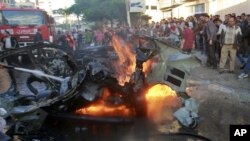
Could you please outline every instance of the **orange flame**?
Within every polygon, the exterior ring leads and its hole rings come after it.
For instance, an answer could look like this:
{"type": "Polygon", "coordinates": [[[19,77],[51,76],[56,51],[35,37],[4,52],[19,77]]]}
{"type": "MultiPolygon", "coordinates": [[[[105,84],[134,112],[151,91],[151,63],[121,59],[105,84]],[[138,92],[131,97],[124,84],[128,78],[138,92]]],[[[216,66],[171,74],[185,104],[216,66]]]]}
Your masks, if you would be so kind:
{"type": "MultiPolygon", "coordinates": [[[[164,112],[165,114],[167,108],[169,114],[170,111],[175,109],[172,108],[176,108],[179,107],[180,103],[180,101],[179,101],[175,91],[174,91],[169,87],[167,85],[161,84],[157,84],[151,87],[150,88],[145,95],[147,103],[147,113],[149,118],[151,119],[158,120],[162,120],[164,112]]],[[[173,119],[172,114],[167,115],[168,120],[169,119],[173,119]]]]}
{"type": "Polygon", "coordinates": [[[146,77],[148,73],[149,74],[152,69],[152,67],[153,61],[151,60],[149,60],[143,63],[143,72],[145,75],[146,77]]]}
{"type": "Polygon", "coordinates": [[[116,74],[115,74],[118,81],[120,85],[124,85],[126,83],[124,82],[129,82],[131,76],[134,71],[135,73],[136,63],[136,55],[128,44],[122,43],[120,38],[115,36],[112,38],[113,46],[118,56],[118,60],[117,61],[113,63],[114,67],[116,70],[116,74]]]}
{"type": "Polygon", "coordinates": [[[86,107],[76,110],[77,115],[78,114],[81,114],[95,116],[116,117],[131,117],[135,116],[135,111],[129,108],[124,105],[121,105],[113,107],[107,104],[106,100],[107,100],[110,95],[110,91],[106,88],[104,88],[101,100],[97,101],[97,102],[92,104],[88,107],[86,107]]]}

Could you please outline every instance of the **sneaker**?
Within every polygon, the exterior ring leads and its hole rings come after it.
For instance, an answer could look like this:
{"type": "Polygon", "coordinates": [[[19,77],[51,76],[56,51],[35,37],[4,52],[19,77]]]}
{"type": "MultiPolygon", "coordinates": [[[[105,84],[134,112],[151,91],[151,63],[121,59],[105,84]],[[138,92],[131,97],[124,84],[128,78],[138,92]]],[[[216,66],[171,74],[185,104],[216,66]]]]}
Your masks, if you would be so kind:
{"type": "Polygon", "coordinates": [[[249,77],[248,76],[248,74],[242,73],[237,77],[240,79],[249,77]]]}

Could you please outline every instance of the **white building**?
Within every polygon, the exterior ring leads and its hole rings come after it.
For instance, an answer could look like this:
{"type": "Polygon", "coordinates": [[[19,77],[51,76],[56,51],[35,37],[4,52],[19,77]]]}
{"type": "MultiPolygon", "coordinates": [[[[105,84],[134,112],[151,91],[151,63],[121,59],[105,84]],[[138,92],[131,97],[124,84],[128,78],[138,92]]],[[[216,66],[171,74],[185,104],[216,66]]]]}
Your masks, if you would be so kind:
{"type": "Polygon", "coordinates": [[[237,13],[235,14],[239,15],[242,13],[250,14],[250,0],[159,0],[160,6],[160,8],[163,13],[163,18],[172,17],[177,17],[177,18],[181,17],[185,17],[196,14],[197,13],[204,13],[213,14],[211,15],[219,14],[223,18],[225,14],[232,13],[237,13]]]}
{"type": "Polygon", "coordinates": [[[151,17],[151,21],[156,21],[156,22],[160,21],[163,17],[163,14],[161,10],[160,9],[159,0],[146,0],[146,9],[145,14],[150,16],[151,17]]]}
{"type": "Polygon", "coordinates": [[[38,8],[43,9],[48,12],[49,15],[52,15],[53,14],[52,9],[52,0],[36,0],[36,7],[40,7],[38,8]]]}

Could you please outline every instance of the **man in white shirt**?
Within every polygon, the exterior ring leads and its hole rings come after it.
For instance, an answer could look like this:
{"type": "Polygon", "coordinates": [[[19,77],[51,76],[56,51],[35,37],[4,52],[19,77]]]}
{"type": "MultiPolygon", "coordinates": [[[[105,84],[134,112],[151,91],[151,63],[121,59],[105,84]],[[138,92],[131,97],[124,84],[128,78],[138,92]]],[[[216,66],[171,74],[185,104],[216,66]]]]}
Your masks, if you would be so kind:
{"type": "Polygon", "coordinates": [[[220,63],[219,67],[220,67],[219,73],[223,73],[224,72],[224,68],[228,57],[228,51],[230,54],[230,66],[229,71],[230,73],[234,73],[235,67],[236,53],[237,49],[239,46],[240,40],[242,35],[240,27],[239,27],[235,25],[236,19],[235,17],[230,17],[228,21],[228,25],[225,30],[221,33],[221,43],[223,46],[222,45],[221,56],[220,63]]]}
{"type": "MultiPolygon", "coordinates": [[[[4,32],[5,36],[2,41],[3,45],[3,50],[5,50],[17,48],[19,47],[18,42],[16,39],[17,38],[11,37],[11,36],[10,32],[6,31],[4,32]]],[[[12,55],[14,56],[10,56],[6,57],[6,59],[9,65],[10,63],[11,65],[11,62],[17,63],[18,61],[18,56],[12,55]]]]}
{"type": "Polygon", "coordinates": [[[15,38],[11,37],[11,36],[10,32],[6,31],[5,30],[5,34],[4,32],[5,36],[3,40],[3,44],[4,44],[3,48],[5,49],[18,48],[19,47],[18,42],[15,38]]]}
{"type": "Polygon", "coordinates": [[[4,45],[5,49],[8,49],[12,48],[11,41],[11,36],[9,32],[7,31],[5,31],[5,35],[6,37],[2,40],[4,41],[4,45]]]}

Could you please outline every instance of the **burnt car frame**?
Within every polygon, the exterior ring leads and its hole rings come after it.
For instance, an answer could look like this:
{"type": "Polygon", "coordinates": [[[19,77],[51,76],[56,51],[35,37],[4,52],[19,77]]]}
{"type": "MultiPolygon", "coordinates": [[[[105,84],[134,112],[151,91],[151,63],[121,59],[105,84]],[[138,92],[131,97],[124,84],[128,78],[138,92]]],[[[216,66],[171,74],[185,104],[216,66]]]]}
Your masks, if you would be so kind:
{"type": "MultiPolygon", "coordinates": [[[[47,77],[42,77],[38,75],[31,75],[27,76],[25,83],[32,94],[21,93],[17,89],[17,84],[13,74],[13,70],[2,69],[6,74],[10,74],[11,82],[5,92],[1,93],[1,107],[5,108],[8,112],[5,116],[7,120],[11,118],[12,128],[7,132],[10,136],[17,134],[21,135],[34,134],[38,133],[43,124],[48,114],[58,116],[67,114],[74,115],[74,111],[82,106],[90,104],[94,101],[101,97],[100,92],[102,88],[106,87],[112,90],[111,94],[115,94],[107,102],[112,106],[123,104],[134,109],[137,116],[146,116],[146,105],[143,93],[153,84],[160,83],[168,85],[179,93],[185,92],[185,81],[189,76],[190,69],[199,64],[195,57],[181,54],[179,49],[171,47],[160,47],[162,43],[149,37],[141,36],[134,36],[130,41],[131,51],[136,55],[136,65],[135,70],[131,75],[129,82],[124,83],[124,85],[120,85],[114,73],[116,68],[110,65],[111,60],[117,60],[119,56],[115,52],[113,46],[102,46],[85,48],[76,52],[73,58],[63,51],[61,47],[53,44],[42,44],[0,52],[0,60],[6,60],[11,66],[17,64],[7,60],[13,56],[21,56],[21,60],[16,66],[22,68],[27,68],[31,70],[38,70],[46,74],[62,78],[69,78],[67,85],[68,89],[64,93],[60,93],[61,83],[47,77]],[[143,63],[151,59],[158,58],[157,64],[146,77],[143,70],[143,63]],[[43,93],[32,85],[35,82],[45,84],[43,93]],[[120,96],[115,95],[118,92],[120,96]]],[[[87,117],[76,115],[84,119],[95,120],[100,120],[100,118],[87,117]]],[[[116,119],[110,120],[114,122],[127,121],[131,121],[116,119]]],[[[107,121],[107,118],[102,119],[107,121]]]]}

